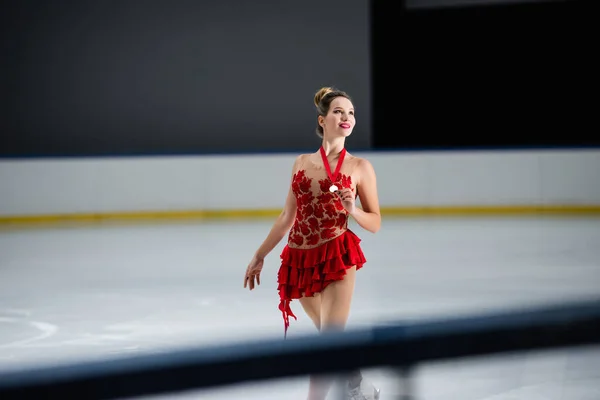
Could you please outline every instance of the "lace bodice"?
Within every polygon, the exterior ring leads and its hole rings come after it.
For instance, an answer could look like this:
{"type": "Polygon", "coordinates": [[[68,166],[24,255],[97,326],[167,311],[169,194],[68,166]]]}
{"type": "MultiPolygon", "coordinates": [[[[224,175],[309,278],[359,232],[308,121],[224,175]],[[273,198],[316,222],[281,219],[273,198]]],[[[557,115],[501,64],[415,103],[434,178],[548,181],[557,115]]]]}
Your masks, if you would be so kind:
{"type": "MultiPolygon", "coordinates": [[[[308,154],[300,156],[296,169],[293,173],[291,186],[297,202],[297,210],[294,224],[288,236],[288,246],[295,248],[314,248],[329,240],[336,238],[347,230],[348,215],[337,195],[328,191],[332,183],[320,158],[308,154]]],[[[350,188],[356,196],[356,185],[352,175],[357,163],[357,158],[347,156],[342,165],[338,176],[334,183],[340,188],[350,188]]],[[[335,170],[335,165],[330,169],[335,170]]]]}

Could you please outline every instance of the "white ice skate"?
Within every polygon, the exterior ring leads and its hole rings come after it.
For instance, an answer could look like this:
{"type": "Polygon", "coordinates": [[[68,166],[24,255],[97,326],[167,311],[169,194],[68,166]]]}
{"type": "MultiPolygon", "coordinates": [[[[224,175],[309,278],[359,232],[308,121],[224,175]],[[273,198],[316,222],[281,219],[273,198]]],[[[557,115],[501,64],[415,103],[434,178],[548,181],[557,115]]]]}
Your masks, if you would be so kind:
{"type": "Polygon", "coordinates": [[[378,400],[380,397],[380,389],[376,388],[372,383],[367,382],[363,377],[358,384],[350,382],[347,388],[347,393],[346,400],[378,400]]]}

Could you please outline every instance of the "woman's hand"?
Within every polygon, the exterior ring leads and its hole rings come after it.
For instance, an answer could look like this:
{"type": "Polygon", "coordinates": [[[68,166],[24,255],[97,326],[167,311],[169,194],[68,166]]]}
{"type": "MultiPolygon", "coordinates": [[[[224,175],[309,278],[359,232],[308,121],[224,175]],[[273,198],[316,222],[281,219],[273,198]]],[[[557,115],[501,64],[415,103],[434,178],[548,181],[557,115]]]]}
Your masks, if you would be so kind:
{"type": "Polygon", "coordinates": [[[244,279],[244,288],[249,286],[249,290],[253,290],[255,287],[255,283],[260,286],[260,276],[264,263],[264,259],[259,257],[255,255],[249,264],[246,271],[244,279]]]}
{"type": "Polygon", "coordinates": [[[356,209],[354,192],[349,188],[344,188],[334,193],[338,195],[342,204],[346,210],[349,214],[353,214],[356,209]]]}

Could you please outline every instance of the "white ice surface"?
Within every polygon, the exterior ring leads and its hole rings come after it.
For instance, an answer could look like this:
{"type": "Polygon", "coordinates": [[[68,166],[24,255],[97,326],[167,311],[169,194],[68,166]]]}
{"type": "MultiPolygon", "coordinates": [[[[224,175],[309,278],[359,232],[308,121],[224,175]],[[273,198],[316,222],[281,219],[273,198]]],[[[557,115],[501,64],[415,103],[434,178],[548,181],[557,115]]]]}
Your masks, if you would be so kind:
{"type": "MultiPolygon", "coordinates": [[[[163,351],[188,345],[223,343],[265,337],[281,337],[283,329],[275,282],[282,242],[267,259],[260,288],[252,293],[242,288],[244,270],[252,254],[268,232],[270,222],[234,222],[145,225],[128,226],[110,225],[0,231],[0,370],[146,352],[163,351]]],[[[353,224],[352,228],[363,240],[362,245],[368,262],[359,272],[349,328],[394,320],[449,316],[580,299],[600,295],[600,219],[559,217],[555,218],[414,218],[385,220],[382,230],[374,236],[353,224]]],[[[506,355],[425,365],[417,370],[413,380],[420,400],[600,400],[600,348],[506,355]]],[[[306,399],[306,378],[239,385],[222,389],[155,397],[162,399],[306,399]]],[[[382,388],[382,400],[397,398],[398,387],[391,371],[376,369],[364,373],[382,388]]],[[[291,323],[289,336],[315,332],[296,301],[291,305],[300,319],[291,323]]]]}

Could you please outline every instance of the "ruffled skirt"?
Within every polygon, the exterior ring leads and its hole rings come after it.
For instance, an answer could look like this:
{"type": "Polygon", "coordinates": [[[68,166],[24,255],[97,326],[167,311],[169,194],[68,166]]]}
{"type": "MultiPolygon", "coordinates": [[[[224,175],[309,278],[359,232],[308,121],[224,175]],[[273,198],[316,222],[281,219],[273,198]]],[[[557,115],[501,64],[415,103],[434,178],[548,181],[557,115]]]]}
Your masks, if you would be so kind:
{"type": "Polygon", "coordinates": [[[283,315],[286,335],[289,324],[289,318],[292,317],[297,320],[290,307],[290,302],[294,299],[311,296],[322,291],[331,283],[343,279],[349,268],[356,266],[357,270],[363,267],[366,260],[360,246],[360,239],[351,230],[346,230],[343,234],[315,248],[305,249],[290,248],[287,244],[280,255],[282,262],[278,274],[278,290],[280,298],[279,308],[283,315]]]}

